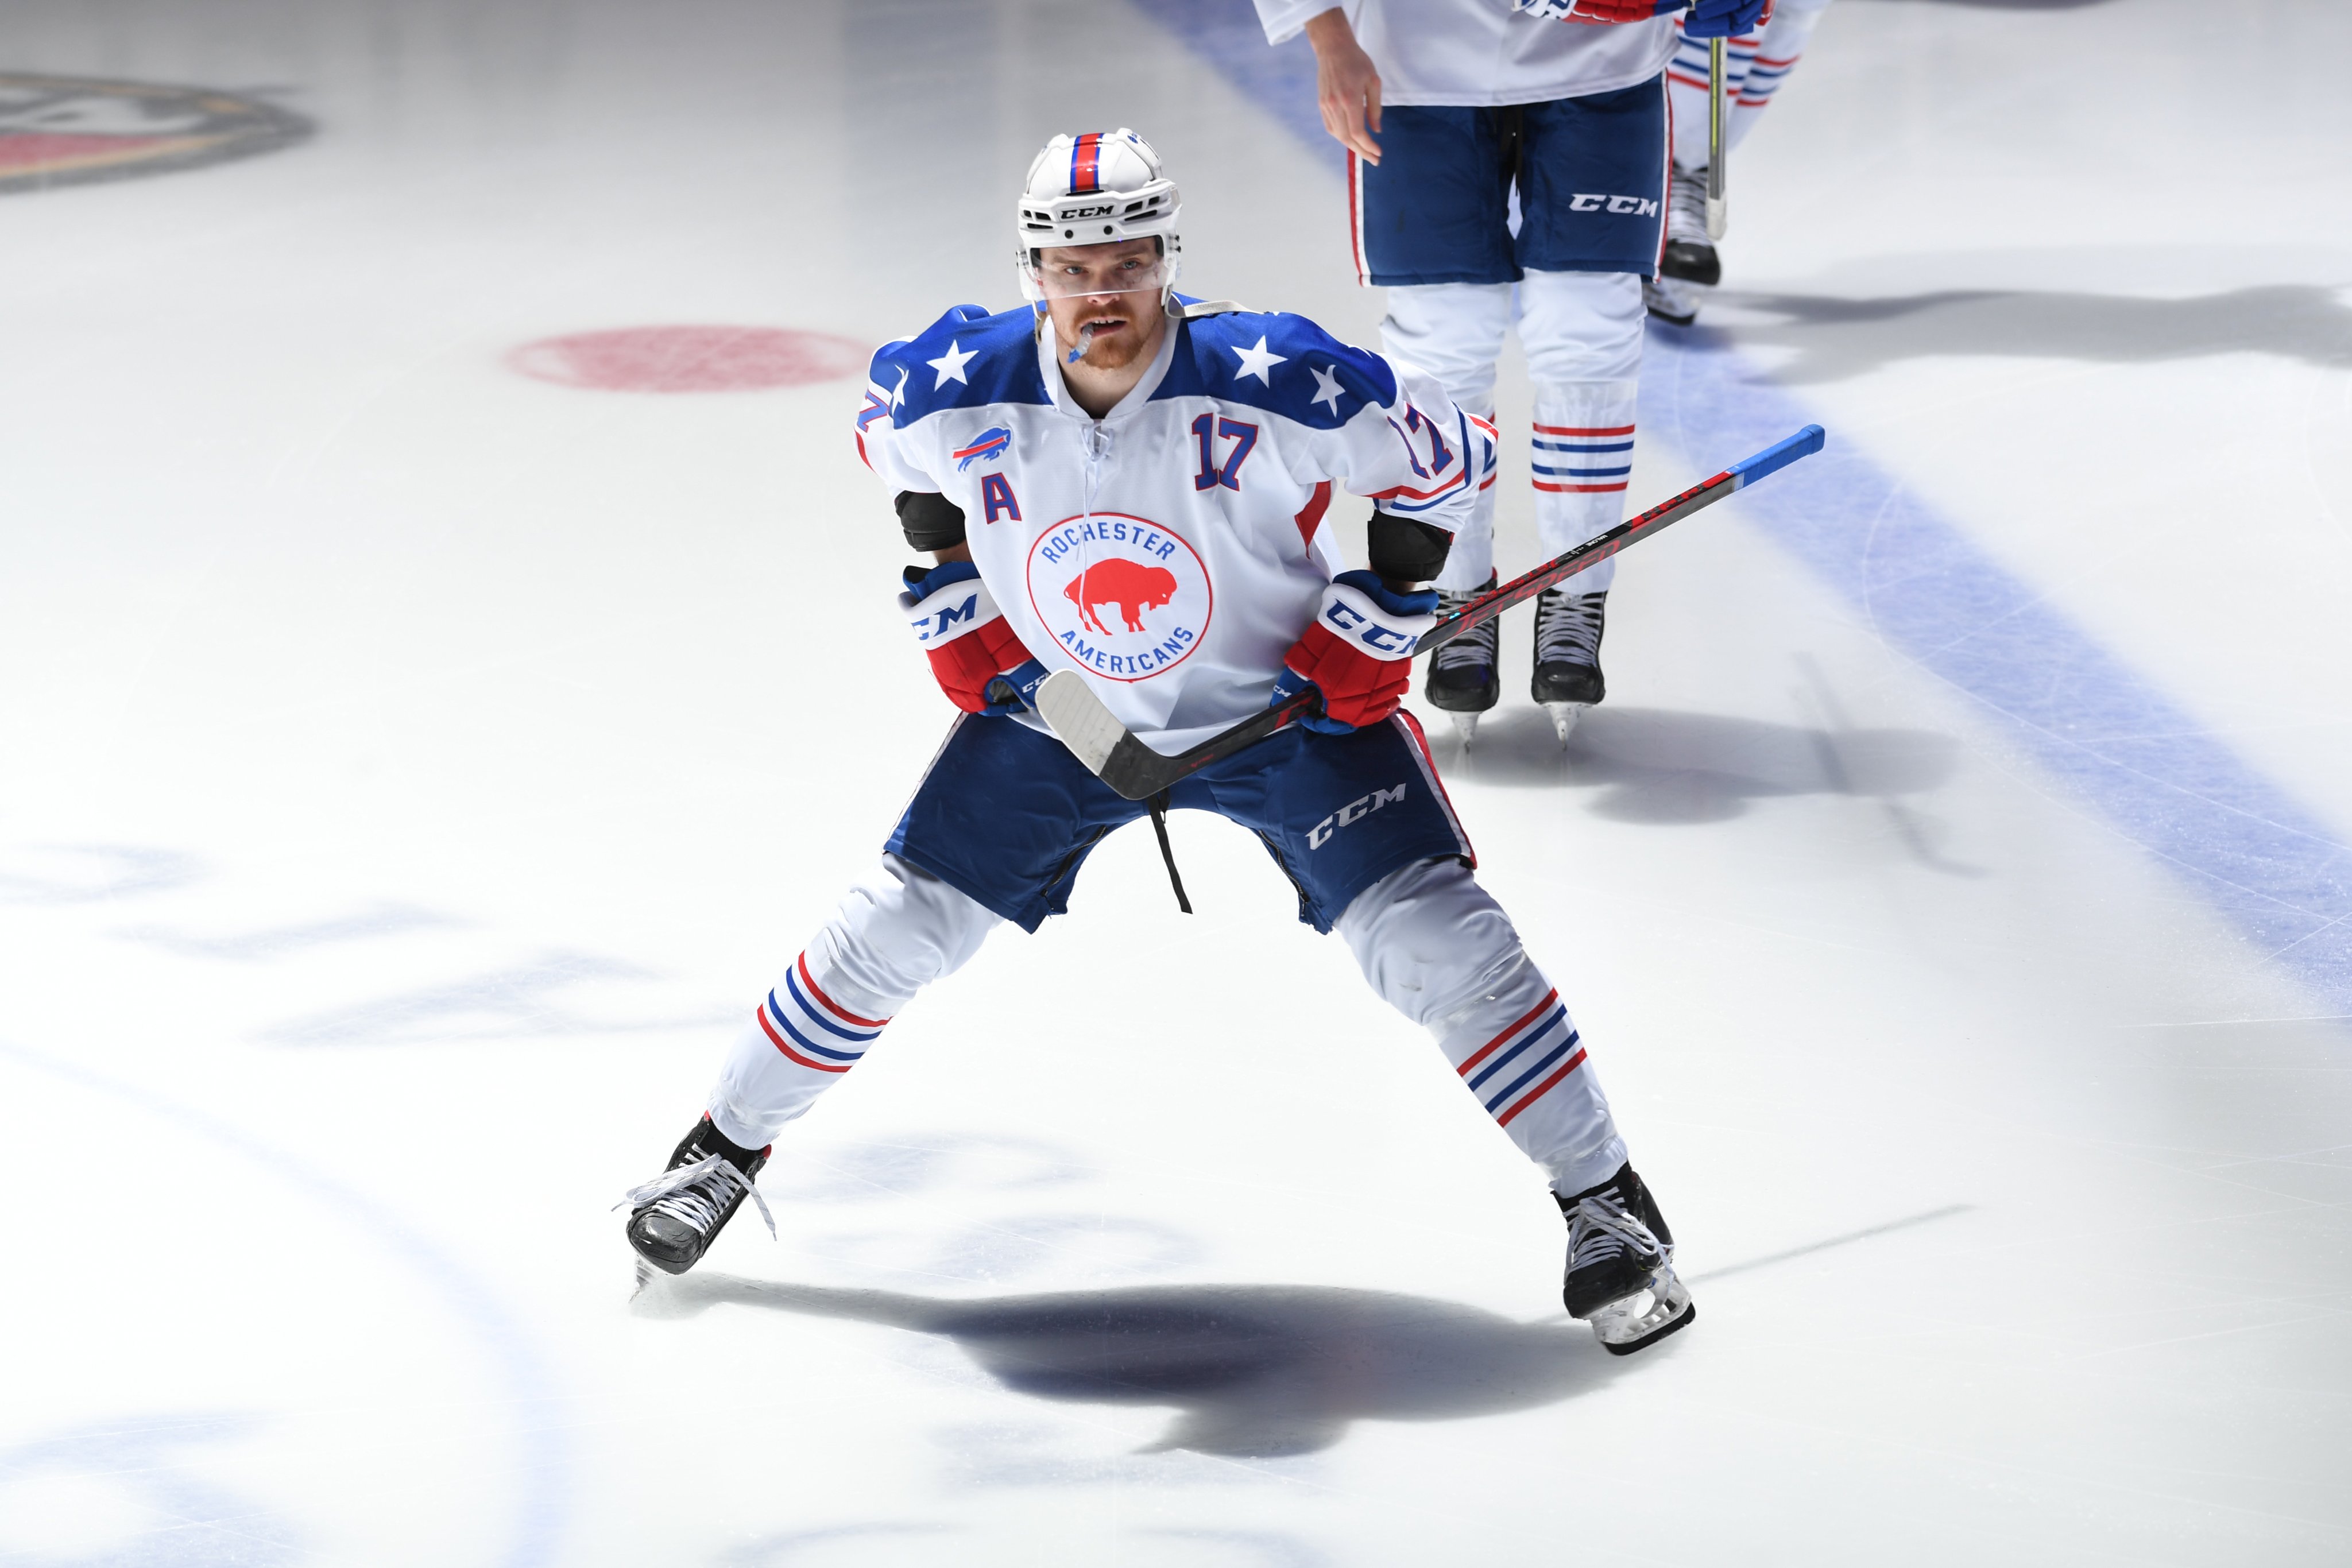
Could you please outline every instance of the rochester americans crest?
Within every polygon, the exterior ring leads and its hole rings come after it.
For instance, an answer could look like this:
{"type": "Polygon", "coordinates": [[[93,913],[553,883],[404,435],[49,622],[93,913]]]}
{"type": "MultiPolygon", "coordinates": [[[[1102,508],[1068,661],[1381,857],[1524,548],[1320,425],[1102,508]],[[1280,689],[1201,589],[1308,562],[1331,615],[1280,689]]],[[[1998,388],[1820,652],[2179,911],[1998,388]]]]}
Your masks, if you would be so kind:
{"type": "Polygon", "coordinates": [[[1044,531],[1030,549],[1025,574],[1032,608],[1066,658],[1089,673],[1127,683],[1148,679],[1181,664],[1201,643],[1214,610],[1206,567],[1189,541],[1163,525],[1127,514],[1100,512],[1065,519],[1044,531]]]}

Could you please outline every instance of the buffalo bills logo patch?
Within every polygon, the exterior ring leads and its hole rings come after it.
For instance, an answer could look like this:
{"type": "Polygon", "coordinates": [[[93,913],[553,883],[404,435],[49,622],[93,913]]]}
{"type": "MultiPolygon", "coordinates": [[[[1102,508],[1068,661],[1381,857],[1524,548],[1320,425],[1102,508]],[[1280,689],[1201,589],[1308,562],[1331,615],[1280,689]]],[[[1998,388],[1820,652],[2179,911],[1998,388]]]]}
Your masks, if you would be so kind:
{"type": "Polygon", "coordinates": [[[952,451],[951,455],[956,461],[959,471],[969,469],[975,461],[984,458],[993,461],[1000,458],[1011,443],[1011,432],[1006,427],[992,427],[983,432],[973,443],[952,451]]]}
{"type": "Polygon", "coordinates": [[[1213,597],[1204,563],[1188,541],[1162,525],[1126,514],[1098,513],[1067,519],[1045,530],[1030,549],[1026,575],[1032,607],[1066,657],[1089,673],[1127,683],[1148,679],[1179,664],[1199,645],[1213,615],[1213,597]]]}

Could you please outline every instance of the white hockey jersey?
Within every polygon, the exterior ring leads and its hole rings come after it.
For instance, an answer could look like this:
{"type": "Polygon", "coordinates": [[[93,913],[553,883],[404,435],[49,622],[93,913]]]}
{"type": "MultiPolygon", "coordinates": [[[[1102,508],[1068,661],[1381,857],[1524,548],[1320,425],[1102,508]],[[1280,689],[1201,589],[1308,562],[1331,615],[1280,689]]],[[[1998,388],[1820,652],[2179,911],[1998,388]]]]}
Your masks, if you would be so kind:
{"type": "MultiPolygon", "coordinates": [[[[1381,78],[1381,102],[1393,105],[1493,107],[1547,101],[1633,87],[1663,71],[1676,45],[1675,14],[1616,26],[1566,23],[1514,11],[1507,0],[1337,0],[1381,78]]],[[[1255,0],[1268,41],[1278,45],[1299,34],[1310,17],[1333,7],[1333,0],[1255,0]]]]}
{"type": "Polygon", "coordinates": [[[997,315],[961,305],[917,337],[878,350],[856,425],[860,455],[890,489],[940,493],[963,510],[972,561],[1019,639],[1049,669],[1077,669],[1121,722],[1161,751],[1175,753],[1265,707],[1283,655],[1305,630],[1342,559],[1332,539],[1334,493],[1343,489],[1453,533],[1470,518],[1476,491],[1495,479],[1493,429],[1458,411],[1433,381],[1336,340],[1299,316],[1234,311],[1172,319],[1153,362],[1135,388],[1099,422],[1072,402],[1041,319],[1027,307],[997,315]]]}

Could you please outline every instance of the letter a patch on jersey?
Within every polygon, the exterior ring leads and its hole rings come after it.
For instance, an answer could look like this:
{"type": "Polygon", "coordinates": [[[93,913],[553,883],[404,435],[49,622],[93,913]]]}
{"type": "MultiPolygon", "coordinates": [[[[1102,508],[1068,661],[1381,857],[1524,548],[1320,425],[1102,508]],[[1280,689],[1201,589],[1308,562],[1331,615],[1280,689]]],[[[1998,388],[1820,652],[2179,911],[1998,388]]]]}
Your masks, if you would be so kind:
{"type": "Polygon", "coordinates": [[[1001,517],[1013,521],[1023,520],[1020,507],[1007,477],[1002,473],[984,474],[982,482],[982,495],[984,509],[983,524],[993,523],[1001,517]]]}

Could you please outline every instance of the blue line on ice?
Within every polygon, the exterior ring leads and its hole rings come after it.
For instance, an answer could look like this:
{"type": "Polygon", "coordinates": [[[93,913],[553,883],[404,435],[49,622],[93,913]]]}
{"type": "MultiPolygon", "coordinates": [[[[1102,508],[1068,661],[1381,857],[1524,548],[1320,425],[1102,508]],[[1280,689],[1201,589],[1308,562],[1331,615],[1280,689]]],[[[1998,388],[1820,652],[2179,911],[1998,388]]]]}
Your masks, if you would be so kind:
{"type": "MultiPolygon", "coordinates": [[[[2154,855],[2335,1013],[2352,1012],[2352,852],[2337,835],[1974,541],[1832,431],[1827,451],[1738,498],[1739,508],[1847,601],[1888,645],[1976,701],[2008,736],[2098,812],[2115,831],[2154,855]]],[[[1727,333],[1653,329],[1643,365],[1640,420],[1646,434],[1666,434],[1696,462],[1727,461],[1781,438],[1815,417],[1787,391],[1743,361],[1727,333]]],[[[1339,170],[1345,164],[1315,110],[1313,56],[1302,38],[1268,49],[1249,0],[1135,0],[1138,5],[1339,170]]]]}

